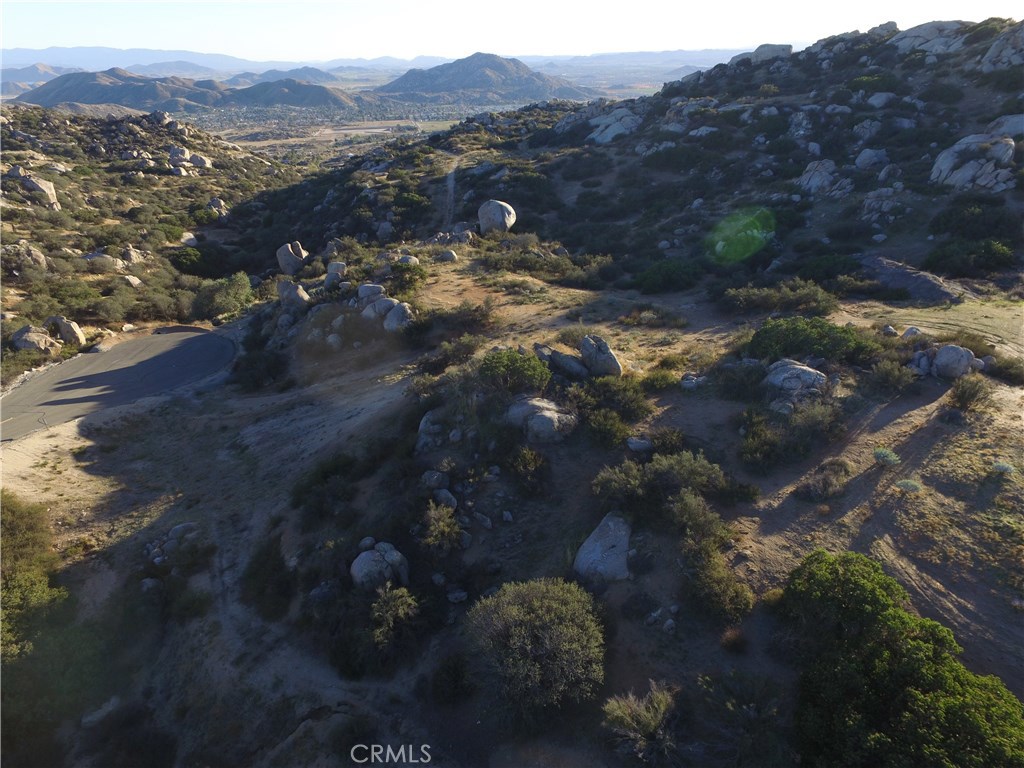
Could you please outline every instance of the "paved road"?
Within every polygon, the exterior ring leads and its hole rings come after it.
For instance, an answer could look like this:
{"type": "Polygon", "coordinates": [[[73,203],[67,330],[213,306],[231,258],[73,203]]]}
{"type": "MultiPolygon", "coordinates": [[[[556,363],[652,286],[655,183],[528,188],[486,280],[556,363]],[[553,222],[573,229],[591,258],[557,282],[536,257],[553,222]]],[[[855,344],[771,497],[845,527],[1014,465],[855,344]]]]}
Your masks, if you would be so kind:
{"type": "Polygon", "coordinates": [[[82,354],[33,377],[0,399],[0,435],[3,441],[14,440],[43,427],[57,425],[102,409],[131,403],[141,398],[157,395],[219,371],[231,361],[235,353],[234,344],[226,338],[201,329],[182,326],[160,329],[150,335],[122,342],[103,352],[82,354]]]}

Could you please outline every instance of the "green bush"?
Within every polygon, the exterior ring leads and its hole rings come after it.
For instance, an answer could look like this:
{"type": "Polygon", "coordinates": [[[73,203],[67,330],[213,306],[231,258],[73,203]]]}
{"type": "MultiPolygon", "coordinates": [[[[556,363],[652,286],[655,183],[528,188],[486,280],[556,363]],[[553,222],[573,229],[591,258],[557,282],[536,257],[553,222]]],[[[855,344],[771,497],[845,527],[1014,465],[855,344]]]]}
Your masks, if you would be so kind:
{"type": "Polygon", "coordinates": [[[985,377],[977,373],[970,373],[957,379],[950,388],[948,397],[953,406],[965,412],[977,410],[985,407],[992,399],[993,386],[985,377]]]}
{"type": "Polygon", "coordinates": [[[1024,385],[1024,360],[1018,357],[1008,357],[1004,358],[997,358],[996,362],[991,371],[986,368],[986,372],[992,376],[1008,383],[1016,385],[1024,385]]]}
{"type": "Polygon", "coordinates": [[[807,456],[815,446],[821,443],[837,439],[845,430],[841,409],[832,401],[810,401],[798,404],[786,421],[771,420],[763,413],[750,409],[745,412],[743,422],[745,433],[740,449],[740,459],[750,470],[763,473],[780,464],[799,460],[807,456]]]}
{"type": "Polygon", "coordinates": [[[767,372],[766,367],[759,363],[754,364],[738,363],[719,363],[713,371],[713,379],[721,396],[727,399],[750,402],[761,399],[763,393],[762,384],[767,372]]]}
{"type": "Polygon", "coordinates": [[[654,454],[649,462],[642,464],[628,459],[615,467],[605,467],[599,471],[592,484],[594,494],[612,504],[626,508],[637,518],[659,519],[667,516],[669,500],[685,489],[701,494],[721,494],[727,491],[730,485],[720,467],[708,461],[702,454],[683,451],[672,455],[654,454]]]}
{"type": "Polygon", "coordinates": [[[997,678],[974,675],[955,658],[960,651],[949,629],[906,611],[907,593],[871,559],[852,552],[835,555],[816,550],[790,575],[780,607],[803,644],[804,655],[793,727],[802,763],[850,768],[894,768],[911,765],[968,766],[972,768],[1024,765],[1024,707],[997,678]]]}
{"type": "Polygon", "coordinates": [[[876,463],[882,466],[892,467],[900,464],[902,459],[892,450],[882,446],[874,448],[873,455],[876,463]]]}
{"type": "Polygon", "coordinates": [[[868,388],[874,391],[887,394],[897,394],[905,390],[915,382],[916,376],[910,368],[894,360],[883,360],[873,365],[867,381],[868,388]]]}
{"type": "Polygon", "coordinates": [[[523,355],[513,349],[503,349],[489,352],[484,356],[478,370],[481,380],[494,389],[507,393],[543,390],[551,376],[551,372],[543,362],[533,355],[523,355]]]}
{"type": "Polygon", "coordinates": [[[434,556],[444,558],[460,545],[462,532],[452,508],[429,501],[424,515],[423,524],[425,529],[420,541],[434,556]]]}
{"type": "Polygon", "coordinates": [[[838,326],[822,318],[793,317],[767,320],[755,333],[748,344],[749,355],[761,359],[776,360],[784,357],[814,355],[835,361],[864,363],[881,349],[880,345],[854,328],[838,326]]]}
{"type": "Polygon", "coordinates": [[[32,650],[34,633],[39,621],[48,610],[66,597],[66,589],[51,586],[50,580],[59,560],[54,549],[46,506],[25,501],[8,490],[1,490],[0,495],[0,535],[3,545],[3,557],[0,561],[0,592],[4,608],[0,616],[0,647],[5,665],[32,650]]]}
{"type": "Polygon", "coordinates": [[[852,476],[853,468],[849,462],[841,458],[834,458],[826,461],[816,468],[811,477],[799,486],[795,492],[798,497],[815,502],[822,502],[841,495],[845,492],[848,481],[852,476]]]}
{"type": "Polygon", "coordinates": [[[702,268],[698,263],[677,258],[666,258],[656,263],[642,272],[636,279],[637,286],[644,294],[654,294],[681,291],[687,290],[697,285],[704,273],[702,268]]]}
{"type": "Polygon", "coordinates": [[[550,480],[550,464],[546,456],[540,452],[525,446],[519,446],[512,452],[509,464],[509,468],[519,491],[524,494],[532,496],[544,494],[550,480]]]}
{"type": "Polygon", "coordinates": [[[528,717],[566,702],[579,702],[592,698],[604,679],[604,642],[602,629],[595,612],[593,598],[577,585],[557,579],[536,579],[532,581],[505,583],[495,595],[481,599],[467,614],[467,630],[470,638],[480,646],[498,679],[504,700],[517,714],[528,717]]]}
{"type": "Polygon", "coordinates": [[[622,445],[629,436],[631,431],[628,425],[616,411],[608,408],[601,408],[584,413],[584,420],[588,431],[599,444],[607,448],[612,448],[622,445]]]}
{"type": "Polygon", "coordinates": [[[701,606],[710,613],[727,622],[736,622],[752,610],[755,600],[752,590],[730,570],[727,563],[716,545],[706,541],[695,543],[687,541],[683,547],[683,551],[692,572],[688,584],[688,589],[701,606]]]}
{"type": "Polygon", "coordinates": [[[642,388],[647,392],[659,392],[677,387],[680,383],[680,377],[678,373],[669,370],[657,368],[646,373],[641,381],[642,388]]]}
{"type": "Polygon", "coordinates": [[[957,239],[942,244],[932,250],[922,263],[922,269],[953,277],[982,277],[995,272],[1015,267],[1019,260],[1011,248],[1001,241],[990,239],[972,241],[957,239]]]}
{"type": "Polygon", "coordinates": [[[467,658],[462,654],[457,652],[446,655],[438,662],[431,679],[431,690],[434,700],[444,705],[453,705],[464,701],[471,696],[476,687],[469,669],[467,658]]]}
{"type": "Polygon", "coordinates": [[[575,384],[569,389],[568,398],[583,415],[602,409],[612,410],[628,421],[636,421],[653,413],[653,406],[649,401],[640,380],[631,376],[605,376],[586,380],[580,384],[575,384]]]}
{"type": "Polygon", "coordinates": [[[419,603],[406,587],[393,587],[390,582],[377,589],[377,598],[371,607],[372,636],[378,652],[384,658],[392,657],[400,646],[410,646],[413,638],[411,624],[419,613],[419,603]]]}
{"type": "Polygon", "coordinates": [[[641,698],[631,693],[613,696],[606,700],[602,708],[604,716],[603,726],[611,731],[619,746],[620,751],[632,755],[645,763],[653,764],[676,753],[672,731],[672,721],[675,710],[675,692],[666,685],[652,680],[649,684],[651,689],[641,698]]]}
{"type": "Polygon", "coordinates": [[[797,278],[767,287],[754,287],[751,283],[742,288],[734,288],[726,290],[721,300],[725,307],[741,313],[757,311],[775,312],[777,311],[798,312],[804,315],[826,315],[838,308],[838,302],[836,298],[814,282],[797,278]]]}

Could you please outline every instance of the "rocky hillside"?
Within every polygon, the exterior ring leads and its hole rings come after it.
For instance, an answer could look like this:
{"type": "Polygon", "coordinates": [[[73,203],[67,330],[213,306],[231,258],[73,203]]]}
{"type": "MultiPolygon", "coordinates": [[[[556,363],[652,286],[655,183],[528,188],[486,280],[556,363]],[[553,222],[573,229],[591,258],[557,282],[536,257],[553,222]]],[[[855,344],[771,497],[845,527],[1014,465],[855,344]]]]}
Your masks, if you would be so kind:
{"type": "Polygon", "coordinates": [[[229,378],[31,434],[5,453],[4,756],[11,764],[333,766],[375,743],[446,766],[875,766],[1024,764],[1024,611],[1021,280],[1022,24],[997,19],[840,34],[799,53],[769,45],[632,101],[543,102],[510,112],[478,114],[427,140],[400,140],[301,177],[161,114],[96,122],[34,108],[5,113],[3,200],[5,302],[40,326],[6,338],[74,348],[68,305],[82,307],[97,338],[137,313],[140,323],[186,306],[240,346],[229,378]],[[9,515],[33,535],[10,555],[9,515]],[[175,238],[187,223],[196,243],[186,248],[175,238]]]}
{"type": "Polygon", "coordinates": [[[445,101],[482,104],[517,103],[555,99],[588,100],[599,94],[592,89],[580,88],[562,78],[538,73],[519,61],[484,53],[476,53],[468,57],[426,69],[413,69],[387,85],[376,88],[377,92],[391,95],[404,101],[421,102],[441,99],[445,101]]]}
{"type": "Polygon", "coordinates": [[[471,220],[479,203],[493,197],[513,204],[522,227],[582,252],[611,254],[614,264],[600,272],[603,282],[667,288],[688,286],[708,272],[745,281],[766,268],[791,274],[803,261],[836,258],[844,270],[874,274],[878,258],[949,277],[974,278],[1002,274],[1006,288],[1013,284],[1020,252],[1020,151],[1014,140],[1024,134],[1020,89],[1021,25],[994,20],[978,24],[935,24],[900,33],[890,26],[828,38],[800,53],[769,47],[668,85],[655,97],[575,106],[551,102],[510,113],[471,117],[449,132],[412,147],[384,150],[335,174],[310,180],[331,216],[308,217],[296,210],[297,236],[314,240],[339,234],[424,236],[447,221],[471,220]],[[396,184],[430,201],[413,219],[402,214],[403,228],[387,227],[389,205],[373,201],[396,184]],[[726,267],[735,237],[751,239],[751,252],[726,267]],[[446,162],[451,176],[435,176],[446,162]]]}

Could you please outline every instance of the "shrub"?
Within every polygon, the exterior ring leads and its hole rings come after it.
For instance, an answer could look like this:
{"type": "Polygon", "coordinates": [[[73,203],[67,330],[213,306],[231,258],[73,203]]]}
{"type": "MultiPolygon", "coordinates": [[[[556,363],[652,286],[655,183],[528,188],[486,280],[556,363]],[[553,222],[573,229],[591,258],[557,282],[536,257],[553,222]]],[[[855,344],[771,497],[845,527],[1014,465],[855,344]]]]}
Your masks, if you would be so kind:
{"type": "Polygon", "coordinates": [[[965,412],[981,409],[991,402],[993,389],[992,383],[978,373],[969,373],[956,380],[950,388],[948,397],[953,406],[965,412]]]}
{"type": "Polygon", "coordinates": [[[0,593],[3,603],[3,610],[0,614],[0,647],[5,665],[20,656],[32,652],[34,630],[38,621],[50,608],[64,599],[68,593],[62,588],[50,587],[50,577],[59,560],[52,547],[52,534],[45,506],[25,501],[8,490],[1,490],[0,495],[0,535],[3,545],[3,558],[0,562],[0,593]]]}
{"type": "Polygon", "coordinates": [[[604,678],[604,639],[591,597],[578,585],[557,579],[537,579],[532,581],[507,583],[493,596],[481,599],[468,613],[467,626],[470,637],[480,645],[498,678],[505,701],[520,715],[530,716],[545,708],[592,698],[604,678]]]}
{"type": "Polygon", "coordinates": [[[634,756],[646,763],[654,764],[660,759],[674,753],[675,747],[671,732],[672,720],[675,708],[675,692],[666,685],[652,680],[649,684],[651,689],[642,697],[635,696],[632,691],[625,695],[616,695],[607,699],[602,708],[604,716],[603,726],[611,731],[619,746],[620,751],[634,756]]]}
{"type": "Polygon", "coordinates": [[[837,361],[854,362],[863,362],[880,350],[880,345],[853,328],[841,327],[821,318],[792,317],[768,320],[755,332],[748,345],[750,355],[757,358],[774,360],[791,356],[813,355],[837,361]]]}
{"type": "Polygon", "coordinates": [[[667,258],[656,263],[641,273],[637,278],[637,285],[644,294],[653,294],[688,290],[696,285],[703,275],[703,270],[698,263],[674,258],[667,258]]]}
{"type": "Polygon", "coordinates": [[[749,401],[759,400],[763,394],[761,386],[767,372],[765,366],[759,363],[754,364],[736,363],[721,363],[715,367],[713,374],[714,381],[722,397],[730,400],[749,401]]]}
{"type": "Polygon", "coordinates": [[[748,640],[741,627],[728,627],[722,634],[720,638],[720,644],[723,649],[731,653],[742,654],[747,650],[748,644],[748,640]]]}
{"type": "Polygon", "coordinates": [[[793,726],[802,763],[849,768],[868,765],[889,768],[906,765],[1005,766],[1024,764],[1024,707],[997,678],[973,675],[955,657],[960,651],[949,629],[906,611],[907,593],[872,560],[852,551],[836,555],[816,550],[789,577],[781,607],[803,642],[805,653],[793,726]]]}
{"type": "Polygon", "coordinates": [[[533,355],[522,355],[514,349],[503,349],[489,352],[483,357],[478,371],[483,382],[495,389],[508,393],[543,390],[552,374],[545,364],[533,355]]]}
{"type": "Polygon", "coordinates": [[[845,492],[847,483],[853,472],[853,466],[843,458],[834,458],[826,461],[816,468],[811,477],[796,489],[796,495],[808,501],[821,502],[841,495],[845,492]]]}
{"type": "Polygon", "coordinates": [[[431,680],[431,690],[434,700],[445,705],[457,704],[467,698],[474,692],[475,688],[465,655],[456,652],[444,656],[438,663],[431,680]]]}
{"type": "Polygon", "coordinates": [[[599,408],[599,409],[585,413],[584,417],[587,428],[595,440],[604,447],[611,448],[621,445],[630,436],[630,429],[617,412],[608,408],[599,408]]]}
{"type": "Polygon", "coordinates": [[[883,360],[873,365],[867,382],[868,388],[874,391],[890,394],[897,394],[908,388],[916,379],[915,375],[910,368],[894,360],[883,360]]]}
{"type": "Polygon", "coordinates": [[[636,421],[651,414],[653,407],[647,398],[640,380],[633,377],[606,376],[593,379],[589,379],[583,383],[574,385],[570,388],[568,395],[570,400],[582,414],[602,409],[611,409],[629,421],[636,421]]]}
{"type": "Polygon", "coordinates": [[[584,325],[580,323],[562,328],[557,335],[557,340],[561,343],[574,349],[578,349],[584,337],[597,333],[596,329],[584,325]]]}
{"type": "MultiPolygon", "coordinates": [[[[1024,360],[1018,357],[998,358],[991,371],[992,376],[1008,383],[1016,385],[1024,385],[1024,360]]],[[[988,367],[985,372],[989,372],[988,367]]]]}
{"type": "Polygon", "coordinates": [[[997,271],[1015,267],[1019,261],[1011,247],[1000,241],[992,239],[976,240],[963,240],[957,239],[942,244],[932,250],[922,263],[923,269],[953,277],[981,277],[997,271]]]}
{"type": "Polygon", "coordinates": [[[679,374],[665,369],[657,368],[646,373],[641,381],[641,385],[646,392],[655,392],[670,389],[679,385],[680,379],[679,374]]]}
{"type": "Polygon", "coordinates": [[[901,461],[900,457],[895,452],[888,448],[879,446],[875,448],[873,454],[876,463],[880,465],[890,467],[899,465],[901,461]]]}
{"type": "Polygon", "coordinates": [[[726,290],[721,300],[725,307],[740,312],[767,311],[777,311],[798,312],[804,315],[827,315],[838,307],[837,299],[814,282],[797,278],[768,287],[754,287],[751,283],[742,288],[733,288],[726,290]]]}
{"type": "Polygon", "coordinates": [[[691,568],[687,587],[702,607],[710,613],[727,622],[737,622],[753,608],[754,602],[753,593],[748,585],[738,578],[730,568],[716,545],[708,541],[694,542],[688,539],[684,544],[683,551],[691,568]]]}
{"type": "Polygon", "coordinates": [[[419,612],[418,600],[404,587],[393,588],[389,583],[377,589],[377,599],[371,607],[371,620],[373,627],[373,639],[379,653],[386,657],[390,656],[398,645],[409,642],[411,638],[410,624],[419,612]]]}
{"type": "Polygon", "coordinates": [[[550,464],[544,454],[525,446],[520,446],[512,452],[509,468],[520,492],[529,495],[538,495],[544,492],[547,487],[550,477],[550,464]]]}
{"type": "Polygon", "coordinates": [[[421,542],[431,553],[438,557],[445,557],[455,548],[459,545],[461,538],[461,530],[452,508],[429,501],[423,522],[425,529],[421,542]]]}
{"type": "Polygon", "coordinates": [[[920,482],[910,479],[904,479],[895,483],[894,487],[907,494],[915,494],[920,492],[924,489],[920,482]]]}

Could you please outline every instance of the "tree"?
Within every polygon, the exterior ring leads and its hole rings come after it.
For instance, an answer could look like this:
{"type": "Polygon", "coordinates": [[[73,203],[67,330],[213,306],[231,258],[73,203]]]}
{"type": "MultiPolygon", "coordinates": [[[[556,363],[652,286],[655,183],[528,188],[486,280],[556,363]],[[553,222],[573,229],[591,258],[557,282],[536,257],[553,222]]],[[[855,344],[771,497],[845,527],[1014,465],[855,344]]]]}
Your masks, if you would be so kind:
{"type": "Polygon", "coordinates": [[[603,680],[604,639],[602,629],[595,614],[593,599],[578,585],[558,579],[547,578],[506,584],[495,594],[478,602],[468,614],[469,635],[482,647],[500,679],[503,695],[507,702],[522,715],[528,716],[543,708],[557,706],[566,701],[578,702],[592,697],[603,680]]]}
{"type": "Polygon", "coordinates": [[[926,765],[947,768],[1024,767],[1024,707],[996,677],[974,675],[955,658],[960,651],[950,631],[936,622],[916,616],[905,609],[906,592],[873,561],[852,551],[836,556],[820,551],[812,553],[791,575],[780,607],[796,623],[804,639],[807,663],[800,679],[797,707],[794,718],[797,743],[804,761],[809,766],[892,768],[911,765],[926,765]]]}
{"type": "Polygon", "coordinates": [[[479,369],[480,378],[486,383],[496,389],[510,393],[542,390],[552,374],[545,364],[533,355],[523,355],[513,349],[503,349],[489,352],[482,359],[479,369]]]}

